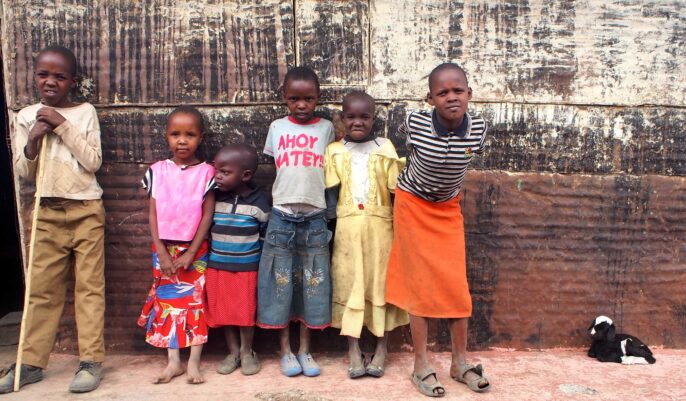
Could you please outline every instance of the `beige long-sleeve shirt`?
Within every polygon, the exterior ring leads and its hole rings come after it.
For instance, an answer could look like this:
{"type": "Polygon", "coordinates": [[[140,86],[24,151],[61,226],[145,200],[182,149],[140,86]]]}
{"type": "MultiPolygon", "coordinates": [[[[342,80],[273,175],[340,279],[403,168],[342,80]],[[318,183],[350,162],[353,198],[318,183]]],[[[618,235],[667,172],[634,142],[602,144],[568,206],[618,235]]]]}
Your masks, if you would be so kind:
{"type": "MultiPolygon", "coordinates": [[[[101,199],[102,190],[96,179],[95,174],[102,164],[102,157],[99,122],[95,108],[89,102],[67,108],[53,108],[67,120],[47,135],[46,159],[44,163],[45,168],[41,197],[55,197],[79,200],[101,199]]],[[[14,122],[15,134],[13,141],[15,173],[30,180],[35,180],[38,158],[31,160],[26,157],[24,149],[28,141],[29,132],[36,122],[36,111],[45,106],[39,103],[24,108],[17,114],[14,122]]]]}

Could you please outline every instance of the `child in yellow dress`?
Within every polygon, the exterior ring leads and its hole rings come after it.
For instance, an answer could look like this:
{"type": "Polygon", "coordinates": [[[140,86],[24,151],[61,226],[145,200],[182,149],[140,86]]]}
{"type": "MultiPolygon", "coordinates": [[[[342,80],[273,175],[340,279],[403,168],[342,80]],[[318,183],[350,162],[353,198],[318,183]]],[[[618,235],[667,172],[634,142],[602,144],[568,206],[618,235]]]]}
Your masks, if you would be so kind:
{"type": "Polygon", "coordinates": [[[341,335],[348,335],[350,364],[348,374],[351,379],[367,375],[382,377],[387,351],[387,333],[397,327],[410,323],[406,312],[385,302],[386,269],[392,243],[392,193],[395,189],[400,163],[394,147],[390,141],[384,138],[377,138],[372,131],[375,115],[375,103],[372,97],[362,92],[351,92],[343,98],[342,120],[345,127],[346,137],[329,145],[326,150],[325,161],[328,217],[337,217],[332,264],[333,301],[332,306],[332,326],[341,329],[341,335]],[[378,340],[372,361],[365,367],[359,345],[359,338],[364,325],[378,340]]]}

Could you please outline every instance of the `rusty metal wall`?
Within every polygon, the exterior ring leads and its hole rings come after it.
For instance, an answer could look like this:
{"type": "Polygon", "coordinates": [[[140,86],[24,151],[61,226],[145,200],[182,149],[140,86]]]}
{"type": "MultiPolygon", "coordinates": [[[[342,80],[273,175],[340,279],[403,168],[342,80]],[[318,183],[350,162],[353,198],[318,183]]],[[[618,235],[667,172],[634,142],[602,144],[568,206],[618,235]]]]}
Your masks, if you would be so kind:
{"type": "MultiPolygon", "coordinates": [[[[111,0],[3,1],[2,30],[6,97],[10,114],[37,100],[32,85],[32,59],[43,46],[60,43],[74,49],[85,76],[78,95],[97,106],[102,127],[104,164],[98,175],[107,208],[107,344],[113,350],[144,349],[143,334],[134,324],[150,282],[146,200],[137,184],[147,165],[168,155],[162,133],[165,115],[177,104],[197,104],[209,119],[209,133],[202,154],[209,155],[223,143],[243,141],[262,147],[270,121],[286,114],[279,102],[279,86],[288,67],[308,64],[319,72],[325,97],[320,112],[329,117],[345,91],[361,87],[379,100],[380,131],[402,146],[394,131],[408,110],[425,107],[426,75],[438,63],[452,59],[466,66],[474,93],[472,108],[483,113],[491,125],[488,148],[466,180],[464,199],[469,277],[475,308],[470,328],[469,347],[543,348],[586,344],[585,328],[598,313],[612,316],[621,328],[655,345],[686,347],[686,89],[686,1],[584,1],[520,0],[502,1],[392,0],[348,1],[111,0]]],[[[72,313],[67,312],[56,344],[63,350],[75,347],[72,313]]],[[[450,346],[446,322],[431,323],[431,345],[439,350],[450,346]]],[[[24,224],[30,220],[32,186],[16,179],[24,224]]],[[[342,349],[345,343],[332,330],[313,338],[319,349],[342,349]]],[[[275,171],[263,156],[259,180],[268,187],[275,171]]],[[[408,329],[393,332],[393,349],[406,349],[408,329]]],[[[258,335],[258,349],[273,349],[269,332],[258,335]]]]}

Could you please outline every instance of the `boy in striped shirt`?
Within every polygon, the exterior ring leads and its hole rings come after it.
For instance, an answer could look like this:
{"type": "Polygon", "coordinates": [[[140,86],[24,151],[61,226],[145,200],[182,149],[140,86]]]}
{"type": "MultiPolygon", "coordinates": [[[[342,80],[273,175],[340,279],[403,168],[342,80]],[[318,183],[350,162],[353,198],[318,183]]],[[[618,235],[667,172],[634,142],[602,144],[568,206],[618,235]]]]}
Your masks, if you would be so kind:
{"type": "Polygon", "coordinates": [[[211,231],[210,257],[206,274],[206,313],[208,325],[212,327],[224,327],[225,338],[230,352],[216,370],[221,374],[228,374],[240,367],[243,375],[251,375],[260,371],[260,364],[252,348],[257,302],[257,275],[264,236],[270,215],[271,203],[269,196],[251,182],[258,165],[258,157],[255,148],[244,144],[234,144],[223,147],[214,158],[215,176],[215,209],[211,231]]]}

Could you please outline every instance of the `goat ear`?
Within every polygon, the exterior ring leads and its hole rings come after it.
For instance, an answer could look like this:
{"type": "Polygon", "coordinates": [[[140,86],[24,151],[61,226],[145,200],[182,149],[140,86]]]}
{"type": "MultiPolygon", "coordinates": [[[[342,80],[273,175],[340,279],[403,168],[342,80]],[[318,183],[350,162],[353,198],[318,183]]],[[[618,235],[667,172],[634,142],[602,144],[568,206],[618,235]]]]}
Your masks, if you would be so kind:
{"type": "Polygon", "coordinates": [[[613,341],[615,337],[616,332],[614,324],[613,324],[611,325],[610,325],[607,332],[607,336],[608,340],[613,341]]]}

